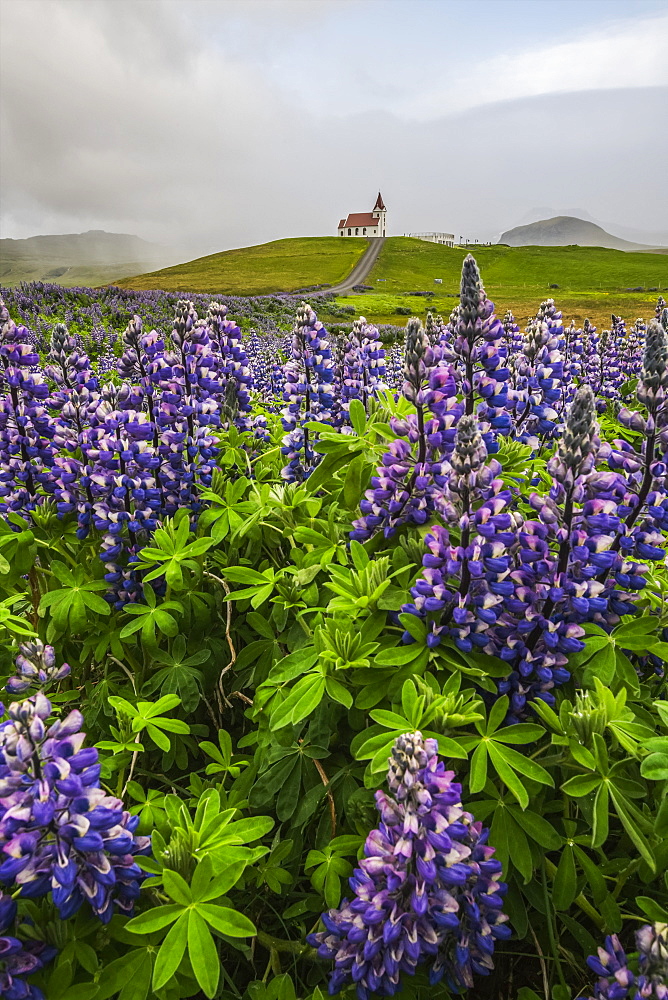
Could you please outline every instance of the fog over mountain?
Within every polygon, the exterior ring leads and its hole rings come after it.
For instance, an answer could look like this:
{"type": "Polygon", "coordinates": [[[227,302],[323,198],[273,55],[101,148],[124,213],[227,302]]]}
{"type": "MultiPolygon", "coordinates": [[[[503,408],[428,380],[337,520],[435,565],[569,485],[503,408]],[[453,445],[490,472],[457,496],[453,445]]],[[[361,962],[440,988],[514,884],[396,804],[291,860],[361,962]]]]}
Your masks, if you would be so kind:
{"type": "Polygon", "coordinates": [[[568,216],[559,216],[542,220],[527,225],[517,227],[502,234],[498,243],[516,247],[523,246],[592,246],[629,251],[636,251],[648,249],[649,245],[627,241],[612,235],[599,226],[589,221],[568,216]]]}
{"type": "Polygon", "coordinates": [[[7,286],[16,285],[23,281],[50,281],[71,286],[88,283],[97,284],[178,262],[182,258],[178,251],[150,243],[132,235],[92,230],[85,233],[73,234],[41,235],[23,239],[0,238],[0,281],[7,286]]]}
{"type": "Polygon", "coordinates": [[[379,188],[387,205],[390,233],[438,229],[490,241],[525,219],[528,205],[556,205],[556,213],[614,222],[613,235],[645,243],[630,233],[665,231],[668,209],[665,179],[668,131],[657,126],[668,113],[668,15],[657,2],[556,4],[391,2],[265,0],[195,3],[179,0],[138,3],[119,0],[32,0],[1,4],[1,102],[2,236],[19,238],[48,233],[80,233],[91,229],[136,234],[150,242],[175,247],[183,258],[288,236],[332,234],[342,214],[370,209],[379,188]],[[363,60],[349,39],[368,39],[382,56],[363,60]],[[447,48],[448,59],[425,59],[425,38],[434,49],[447,48]],[[583,206],[587,214],[566,212],[562,206],[583,206]],[[462,43],[473,36],[481,42],[472,48],[462,43]]]}
{"type": "Polygon", "coordinates": [[[560,210],[553,207],[542,206],[528,211],[521,219],[517,220],[517,226],[523,226],[558,217],[571,217],[590,222],[602,228],[611,236],[643,245],[653,247],[668,246],[668,227],[663,230],[655,230],[651,231],[620,225],[614,222],[606,222],[594,218],[583,208],[571,207],[560,210]]]}

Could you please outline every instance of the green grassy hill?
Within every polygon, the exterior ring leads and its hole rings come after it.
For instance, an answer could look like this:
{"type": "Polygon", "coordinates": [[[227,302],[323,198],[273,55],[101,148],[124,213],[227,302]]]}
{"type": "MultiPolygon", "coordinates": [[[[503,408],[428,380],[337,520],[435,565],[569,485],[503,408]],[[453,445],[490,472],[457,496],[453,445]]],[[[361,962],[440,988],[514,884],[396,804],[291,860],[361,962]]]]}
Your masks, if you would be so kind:
{"type": "Polygon", "coordinates": [[[335,237],[310,237],[279,240],[262,245],[221,252],[179,265],[121,280],[115,283],[122,287],[144,290],[153,289],[246,295],[288,291],[325,284],[334,285],[348,275],[369,244],[364,239],[335,237]]]}
{"type": "MultiPolygon", "coordinates": [[[[598,325],[607,324],[612,311],[632,320],[639,315],[650,317],[657,294],[649,288],[668,289],[668,254],[632,253],[596,247],[510,247],[498,245],[471,248],[481,268],[486,289],[500,314],[510,307],[521,322],[531,317],[542,300],[553,296],[566,317],[580,322],[587,316],[598,325]],[[641,286],[642,292],[626,291],[641,286]]],[[[313,237],[281,240],[257,246],[232,250],[114,282],[126,288],[236,294],[265,294],[323,285],[334,285],[348,275],[368,245],[366,240],[335,237],[313,237]]],[[[362,295],[352,294],[338,297],[341,303],[352,304],[372,322],[404,324],[407,308],[421,316],[427,308],[447,316],[457,301],[462,261],[468,251],[404,237],[391,237],[386,240],[379,258],[366,283],[374,289],[362,295]],[[408,294],[419,290],[435,293],[427,299],[408,294]]],[[[335,320],[325,308],[322,318],[335,320]]]]}
{"type": "MultiPolygon", "coordinates": [[[[577,246],[555,247],[512,247],[495,245],[476,247],[473,252],[483,273],[486,287],[545,290],[551,283],[572,291],[622,291],[626,288],[656,286],[664,287],[668,282],[668,256],[649,253],[627,253],[619,250],[577,246]]],[[[367,284],[378,284],[380,278],[390,291],[435,290],[435,278],[441,278],[449,291],[457,291],[462,261],[468,251],[401,237],[394,237],[387,240],[367,284]]]]}
{"type": "Polygon", "coordinates": [[[164,266],[178,259],[175,251],[147,242],[136,236],[94,230],[84,233],[38,236],[22,239],[0,239],[0,283],[7,287],[13,287],[24,281],[38,281],[53,282],[65,286],[96,286],[150,269],[164,266]]]}
{"type": "MultiPolygon", "coordinates": [[[[647,289],[668,289],[668,255],[653,253],[632,253],[595,247],[511,247],[495,245],[471,248],[481,270],[485,287],[499,314],[510,308],[522,323],[532,316],[543,299],[553,297],[566,318],[580,322],[587,316],[599,326],[608,323],[612,311],[633,320],[638,316],[651,317],[658,292],[647,289]],[[638,286],[645,290],[641,292],[625,291],[638,286]]],[[[457,301],[462,261],[468,251],[401,237],[387,239],[378,261],[366,282],[375,289],[365,294],[357,309],[374,322],[404,323],[399,310],[410,308],[420,316],[426,308],[447,316],[457,301]],[[421,290],[435,293],[425,301],[407,294],[421,290]],[[437,277],[443,280],[441,285],[436,284],[437,277]]],[[[346,303],[353,303],[359,297],[346,297],[346,303]]]]}

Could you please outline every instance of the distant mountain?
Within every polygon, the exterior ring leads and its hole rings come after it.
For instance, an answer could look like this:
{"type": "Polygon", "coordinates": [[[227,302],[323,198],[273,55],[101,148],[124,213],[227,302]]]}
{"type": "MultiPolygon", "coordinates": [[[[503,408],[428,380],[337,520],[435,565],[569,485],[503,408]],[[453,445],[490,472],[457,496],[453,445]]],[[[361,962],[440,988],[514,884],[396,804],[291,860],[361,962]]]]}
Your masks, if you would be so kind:
{"type": "Polygon", "coordinates": [[[569,216],[558,216],[512,229],[502,234],[498,243],[513,246],[566,246],[571,245],[592,246],[629,251],[648,250],[648,245],[628,241],[612,235],[599,226],[589,221],[569,216]]]}
{"type": "Polygon", "coordinates": [[[93,230],[79,234],[43,235],[22,239],[0,239],[0,282],[8,286],[16,285],[23,281],[46,281],[71,286],[82,284],[101,284],[177,262],[180,258],[179,254],[168,248],[153,244],[133,235],[93,230]]]}
{"type": "Polygon", "coordinates": [[[518,220],[518,224],[523,226],[540,220],[551,219],[557,216],[562,217],[566,216],[589,222],[602,228],[607,232],[619,238],[640,244],[645,247],[660,248],[668,248],[668,230],[650,231],[641,228],[625,226],[613,221],[596,218],[583,208],[561,206],[557,209],[553,206],[533,207],[518,220]]]}

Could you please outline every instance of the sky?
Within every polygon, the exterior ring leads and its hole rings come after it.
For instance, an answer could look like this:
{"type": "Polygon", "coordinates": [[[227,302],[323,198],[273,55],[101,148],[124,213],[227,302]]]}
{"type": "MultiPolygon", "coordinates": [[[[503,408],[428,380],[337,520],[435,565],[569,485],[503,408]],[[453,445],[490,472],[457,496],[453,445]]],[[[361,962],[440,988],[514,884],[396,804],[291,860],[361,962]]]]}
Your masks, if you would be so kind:
{"type": "Polygon", "coordinates": [[[630,240],[653,234],[668,241],[668,0],[82,0],[0,0],[0,235],[13,238],[96,229],[132,233],[191,256],[290,236],[335,235],[338,220],[349,212],[370,210],[380,189],[387,207],[390,234],[434,229],[494,242],[505,229],[556,214],[573,214],[596,221],[630,240]]]}

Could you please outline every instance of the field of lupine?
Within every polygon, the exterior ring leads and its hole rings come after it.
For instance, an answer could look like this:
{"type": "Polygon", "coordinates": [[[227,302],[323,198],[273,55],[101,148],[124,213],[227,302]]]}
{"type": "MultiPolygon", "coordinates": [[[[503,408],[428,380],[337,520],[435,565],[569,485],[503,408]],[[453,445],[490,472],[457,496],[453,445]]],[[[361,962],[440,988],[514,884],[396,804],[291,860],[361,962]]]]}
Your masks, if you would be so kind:
{"type": "Polygon", "coordinates": [[[27,284],[6,293],[0,321],[0,679],[5,689],[0,734],[0,995],[11,1000],[182,1000],[322,1000],[328,993],[352,1000],[388,996],[433,1000],[467,992],[484,1000],[668,1000],[668,573],[668,312],[662,298],[646,321],[613,317],[609,329],[568,326],[550,299],[522,331],[510,314],[497,319],[473,258],[467,257],[453,315],[410,319],[398,343],[360,318],[330,337],[311,306],[286,296],[231,300],[27,284]],[[296,310],[292,335],[279,332],[296,310]]]}

